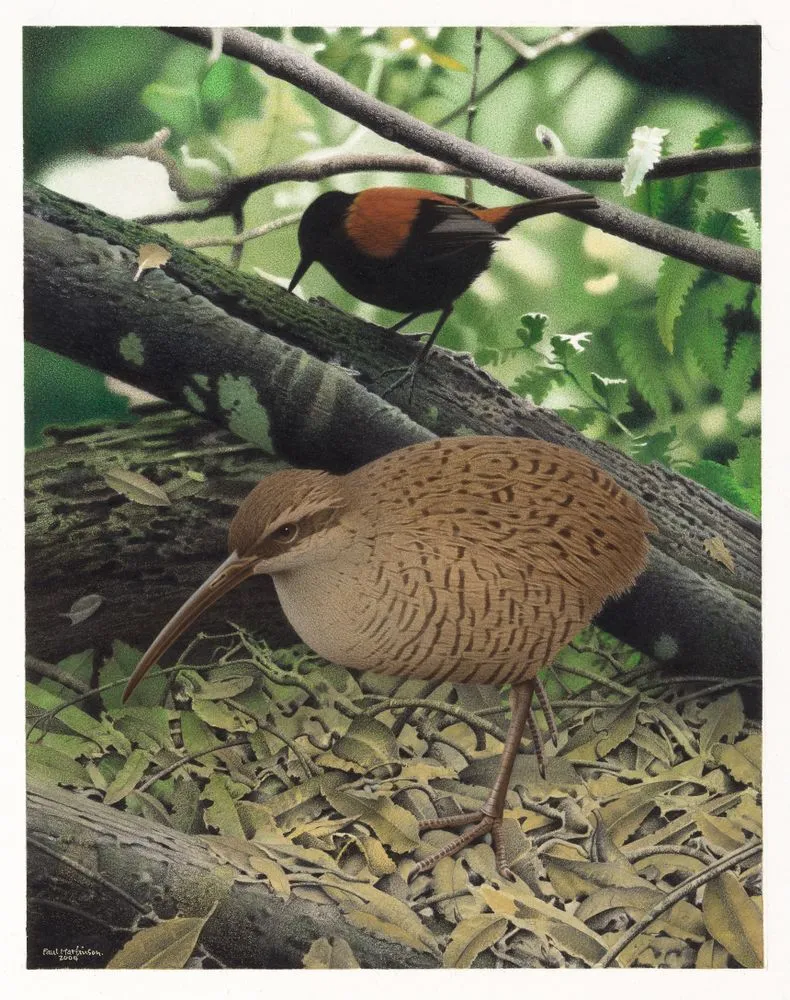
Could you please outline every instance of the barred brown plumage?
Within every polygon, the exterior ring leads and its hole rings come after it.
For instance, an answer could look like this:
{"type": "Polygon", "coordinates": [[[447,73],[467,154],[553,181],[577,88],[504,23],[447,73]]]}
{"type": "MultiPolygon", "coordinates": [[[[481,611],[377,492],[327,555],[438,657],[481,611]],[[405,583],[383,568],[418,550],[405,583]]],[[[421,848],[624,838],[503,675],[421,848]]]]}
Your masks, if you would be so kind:
{"type": "Polygon", "coordinates": [[[244,500],[229,530],[230,556],[168,623],[141,661],[127,687],[125,698],[152,664],[207,605],[252,573],[271,574],[285,614],[301,638],[323,657],[346,667],[455,683],[512,684],[513,717],[495,787],[481,812],[430,823],[424,826],[475,824],[474,828],[416,866],[420,872],[489,829],[493,832],[498,866],[507,874],[499,830],[510,771],[529,714],[536,675],[595,615],[607,599],[628,589],[645,566],[651,524],[639,503],[590,460],[576,452],[538,440],[495,437],[462,437],[421,443],[399,450],[343,476],[312,470],[287,470],[268,477],[244,500]]]}

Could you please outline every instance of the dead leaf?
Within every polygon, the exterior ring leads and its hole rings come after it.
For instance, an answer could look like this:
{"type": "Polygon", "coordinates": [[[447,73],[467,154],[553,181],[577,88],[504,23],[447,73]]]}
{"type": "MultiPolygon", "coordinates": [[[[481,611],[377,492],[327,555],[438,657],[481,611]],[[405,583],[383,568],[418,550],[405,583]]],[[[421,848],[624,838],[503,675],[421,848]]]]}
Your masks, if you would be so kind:
{"type": "Polygon", "coordinates": [[[342,938],[336,936],[331,939],[321,938],[313,941],[308,951],[303,958],[303,966],[308,969],[354,969],[360,967],[349,944],[342,938]]]}
{"type": "Polygon", "coordinates": [[[136,503],[149,506],[170,506],[171,502],[164,490],[140,474],[118,467],[114,467],[107,472],[104,477],[105,481],[109,487],[136,503]]]}
{"type": "Polygon", "coordinates": [[[382,842],[398,853],[405,853],[412,850],[419,845],[418,825],[415,816],[386,798],[355,792],[348,792],[340,789],[337,782],[329,780],[329,776],[323,776],[321,783],[321,790],[332,807],[342,815],[358,817],[364,823],[370,827],[382,842]]]}
{"type": "Polygon", "coordinates": [[[507,929],[508,925],[507,919],[492,913],[479,915],[459,922],[453,930],[443,956],[443,968],[470,968],[475,959],[484,951],[491,947],[500,939],[507,929]]]}
{"type": "Polygon", "coordinates": [[[740,965],[746,968],[761,968],[763,964],[762,917],[759,909],[732,872],[724,872],[705,886],[702,908],[705,925],[713,938],[727,950],[740,965]]]}
{"type": "Polygon", "coordinates": [[[276,861],[261,854],[254,854],[249,856],[249,864],[253,870],[264,875],[268,881],[273,891],[285,902],[291,894],[290,882],[285,871],[276,861]]]}
{"type": "Polygon", "coordinates": [[[606,942],[570,913],[532,895],[526,887],[518,883],[510,883],[499,888],[484,884],[478,888],[493,912],[502,912],[508,901],[513,905],[513,915],[509,917],[510,922],[531,932],[536,920],[545,920],[545,931],[561,950],[583,960],[589,965],[594,965],[607,950],[606,942]]]}
{"type": "Polygon", "coordinates": [[[73,603],[68,612],[60,614],[60,617],[69,618],[72,626],[79,624],[94,614],[105,600],[101,595],[95,594],[90,594],[80,598],[73,603]]]}
{"type": "Polygon", "coordinates": [[[759,790],[761,786],[761,758],[762,742],[760,736],[752,734],[732,745],[721,743],[715,744],[712,748],[712,757],[729,772],[736,781],[750,786],[759,790]]]}
{"type": "Polygon", "coordinates": [[[176,917],[138,931],[108,963],[106,968],[123,969],[177,969],[184,968],[195,948],[201,932],[206,923],[214,913],[217,903],[215,903],[205,917],[176,917]]]}
{"type": "Polygon", "coordinates": [[[703,547],[708,555],[713,559],[726,567],[731,573],[735,573],[735,564],[732,555],[726,546],[722,538],[719,535],[703,540],[703,547]]]}
{"type": "Polygon", "coordinates": [[[741,695],[738,691],[734,691],[729,694],[714,701],[700,711],[704,721],[699,737],[700,754],[704,757],[710,752],[714,744],[721,742],[733,742],[743,729],[745,717],[741,695]]]}
{"type": "Polygon", "coordinates": [[[433,936],[410,907],[399,899],[364,883],[355,883],[352,887],[331,875],[323,875],[319,883],[330,898],[337,902],[352,924],[386,940],[394,940],[418,950],[430,953],[438,957],[439,951],[433,936]]]}
{"type": "Polygon", "coordinates": [[[696,962],[696,969],[714,969],[727,968],[728,952],[713,939],[709,939],[703,943],[698,952],[696,962]]]}
{"type": "Polygon", "coordinates": [[[167,249],[157,244],[151,243],[146,243],[139,247],[137,263],[138,263],[138,268],[133,279],[136,283],[144,270],[161,267],[169,261],[172,255],[167,249]]]}

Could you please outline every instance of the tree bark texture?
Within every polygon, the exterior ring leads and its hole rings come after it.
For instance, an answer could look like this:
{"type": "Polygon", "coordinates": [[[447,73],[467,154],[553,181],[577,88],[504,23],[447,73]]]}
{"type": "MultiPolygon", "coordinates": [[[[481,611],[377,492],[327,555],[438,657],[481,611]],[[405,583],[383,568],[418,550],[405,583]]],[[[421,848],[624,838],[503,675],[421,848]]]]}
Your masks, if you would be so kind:
{"type": "MultiPolygon", "coordinates": [[[[414,968],[437,967],[437,958],[392,941],[381,940],[352,925],[327,896],[321,904],[293,893],[284,901],[243,863],[257,849],[247,841],[229,844],[230,838],[186,834],[57,788],[32,785],[28,792],[28,968],[64,968],[57,955],[59,949],[81,949],[83,953],[71,968],[103,968],[137,928],[152,924],[153,917],[204,916],[216,902],[218,907],[201,932],[197,954],[204,967],[257,968],[299,968],[312,943],[321,938],[344,938],[362,968],[414,968]]],[[[303,884],[309,885],[312,876],[304,875],[303,884]]]]}
{"type": "MultiPolygon", "coordinates": [[[[605,608],[598,622],[610,632],[662,660],[697,672],[754,673],[760,670],[760,531],[758,521],[695,483],[657,464],[643,466],[604,443],[588,440],[556,416],[517,397],[464,358],[437,351],[417,379],[413,403],[397,398],[408,416],[367,390],[386,385],[385,371],[411,362],[419,348],[412,342],[329,308],[304,302],[269,283],[197,256],[160,235],[33,187],[26,196],[26,336],[37,343],[137,385],[229,428],[234,434],[296,464],[345,471],[398,447],[438,434],[508,434],[543,438],[586,453],[643,502],[657,528],[648,570],[629,594],[605,608]],[[132,249],[152,240],[168,247],[173,255],[164,270],[145,272],[135,284],[132,249]],[[708,556],[703,542],[720,536],[735,561],[735,574],[708,556]]],[[[150,508],[136,514],[130,545],[99,540],[107,499],[100,486],[92,511],[99,552],[105,543],[134,575],[144,565],[158,577],[155,563],[184,545],[186,534],[203,540],[202,555],[194,557],[194,586],[223,554],[217,550],[206,561],[208,507],[185,522],[180,536],[150,508]],[[145,563],[134,556],[134,544],[141,534],[148,537],[145,563]]],[[[53,549],[62,545],[62,529],[51,519],[32,524],[36,546],[45,551],[50,530],[53,549]]],[[[158,596],[175,595],[162,571],[158,596]]],[[[36,574],[44,559],[30,570],[31,588],[37,587],[36,574]]],[[[50,574],[48,588],[58,590],[58,574],[50,574]]]]}

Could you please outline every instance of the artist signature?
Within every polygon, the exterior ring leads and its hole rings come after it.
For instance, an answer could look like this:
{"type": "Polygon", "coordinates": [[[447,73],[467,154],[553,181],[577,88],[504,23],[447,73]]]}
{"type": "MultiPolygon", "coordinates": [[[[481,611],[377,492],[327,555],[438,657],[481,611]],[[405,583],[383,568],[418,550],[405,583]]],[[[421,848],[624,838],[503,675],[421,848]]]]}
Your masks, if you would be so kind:
{"type": "Polygon", "coordinates": [[[90,958],[101,957],[102,951],[92,948],[87,948],[80,946],[73,947],[43,948],[42,953],[44,956],[57,958],[59,962],[77,962],[85,958],[90,958]]]}

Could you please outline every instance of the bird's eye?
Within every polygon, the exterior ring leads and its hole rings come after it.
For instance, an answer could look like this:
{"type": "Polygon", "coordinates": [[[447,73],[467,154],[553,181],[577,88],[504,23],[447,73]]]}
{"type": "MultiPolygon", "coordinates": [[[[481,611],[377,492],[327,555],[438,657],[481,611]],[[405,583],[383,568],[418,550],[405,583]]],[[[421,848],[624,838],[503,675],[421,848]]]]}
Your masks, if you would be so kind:
{"type": "Polygon", "coordinates": [[[298,537],[298,525],[291,523],[287,523],[276,529],[272,534],[272,538],[277,541],[283,543],[291,543],[298,537]]]}

